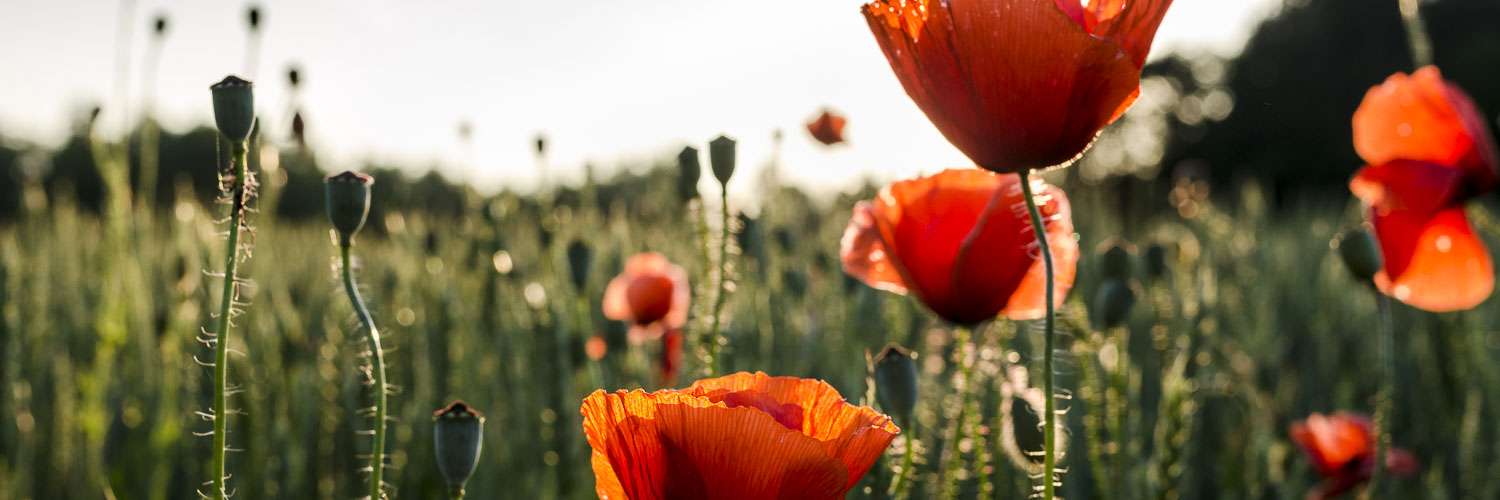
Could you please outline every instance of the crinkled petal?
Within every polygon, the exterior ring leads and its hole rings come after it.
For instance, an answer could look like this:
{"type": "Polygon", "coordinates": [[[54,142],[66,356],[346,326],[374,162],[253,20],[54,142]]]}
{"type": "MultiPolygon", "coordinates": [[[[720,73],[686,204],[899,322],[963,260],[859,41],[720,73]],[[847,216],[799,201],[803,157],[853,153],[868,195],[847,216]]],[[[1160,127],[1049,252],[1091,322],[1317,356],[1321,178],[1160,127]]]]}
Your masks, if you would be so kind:
{"type": "Polygon", "coordinates": [[[1462,170],[1478,192],[1488,191],[1496,185],[1495,149],[1482,115],[1463,91],[1445,82],[1437,68],[1429,66],[1409,76],[1403,73],[1394,74],[1382,84],[1369,90],[1353,118],[1354,145],[1357,152],[1369,164],[1376,165],[1401,160],[1421,161],[1462,170]]]}
{"type": "Polygon", "coordinates": [[[1411,306],[1434,312],[1448,312],[1471,309],[1488,299],[1494,287],[1494,273],[1491,258],[1482,240],[1474,233],[1462,206],[1454,206],[1432,213],[1397,210],[1383,213],[1372,210],[1370,216],[1385,259],[1385,268],[1375,276],[1376,285],[1385,293],[1411,306]]]}
{"type": "Polygon", "coordinates": [[[884,241],[874,218],[872,205],[868,202],[859,202],[854,208],[850,222],[841,238],[840,253],[843,269],[851,276],[874,288],[905,295],[908,288],[900,267],[901,263],[893,258],[884,241]]]}

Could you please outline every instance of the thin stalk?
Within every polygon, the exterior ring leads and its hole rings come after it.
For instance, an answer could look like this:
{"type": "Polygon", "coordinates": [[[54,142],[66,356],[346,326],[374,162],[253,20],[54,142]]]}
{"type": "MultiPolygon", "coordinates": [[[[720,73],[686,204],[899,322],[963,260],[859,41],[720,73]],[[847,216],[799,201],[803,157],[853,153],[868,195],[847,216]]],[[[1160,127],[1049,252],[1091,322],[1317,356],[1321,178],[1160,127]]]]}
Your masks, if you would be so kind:
{"type": "Polygon", "coordinates": [[[236,270],[239,257],[239,238],[244,215],[248,169],[247,148],[243,141],[231,145],[231,160],[234,164],[234,175],[225,266],[218,319],[214,342],[215,356],[214,367],[213,434],[212,466],[214,475],[212,479],[213,498],[220,500],[227,498],[224,482],[226,478],[225,458],[227,443],[227,427],[229,414],[226,395],[228,342],[233,306],[236,294],[236,270]]]}
{"type": "Polygon", "coordinates": [[[908,434],[906,438],[905,447],[899,472],[892,478],[892,482],[887,491],[890,497],[896,499],[903,498],[903,494],[908,490],[913,479],[914,454],[916,430],[914,421],[912,427],[905,430],[908,434]]]}
{"type": "Polygon", "coordinates": [[[367,331],[372,365],[373,387],[375,402],[374,426],[370,462],[371,473],[369,491],[371,500],[382,500],[383,452],[385,448],[385,436],[387,412],[386,383],[385,365],[378,331],[356,286],[353,275],[350,253],[351,244],[346,241],[340,245],[343,284],[361,323],[367,331]]]}
{"type": "Polygon", "coordinates": [[[1403,19],[1414,66],[1420,68],[1433,64],[1432,44],[1420,14],[1419,0],[1398,0],[1401,14],[1403,19]]]}
{"type": "Polygon", "coordinates": [[[1378,358],[1381,374],[1381,382],[1376,398],[1374,423],[1376,435],[1376,445],[1374,465],[1366,491],[1367,496],[1373,498],[1384,498],[1380,493],[1387,453],[1392,443],[1391,424],[1395,386],[1394,327],[1391,317],[1390,298],[1372,287],[1376,300],[1379,318],[1377,328],[1378,338],[1378,358]]]}
{"type": "Polygon", "coordinates": [[[718,372],[718,357],[720,344],[721,326],[721,313],[727,297],[728,265],[728,243],[730,236],[730,218],[728,205],[727,184],[721,184],[721,230],[718,255],[716,296],[711,313],[711,326],[709,334],[706,340],[706,369],[708,376],[716,376],[718,372]]]}
{"type": "Polygon", "coordinates": [[[1055,281],[1054,264],[1045,227],[1038,208],[1030,181],[1030,170],[1022,170],[1019,174],[1023,193],[1037,243],[1043,259],[1045,273],[1045,304],[1043,370],[1043,389],[1046,395],[1044,413],[1043,500],[1054,500],[1057,480],[1054,475],[1056,468],[1056,414],[1054,364],[1055,336],[1054,332],[1055,310],[1054,297],[1055,281]]]}
{"type": "Polygon", "coordinates": [[[963,457],[959,445],[970,414],[971,399],[974,395],[974,366],[978,361],[979,354],[976,346],[971,347],[971,330],[966,327],[958,327],[954,340],[954,357],[959,367],[958,382],[963,385],[957,387],[956,413],[949,421],[949,425],[943,446],[939,476],[942,481],[939,497],[947,499],[957,498],[959,494],[959,486],[958,470],[962,467],[963,457]]]}

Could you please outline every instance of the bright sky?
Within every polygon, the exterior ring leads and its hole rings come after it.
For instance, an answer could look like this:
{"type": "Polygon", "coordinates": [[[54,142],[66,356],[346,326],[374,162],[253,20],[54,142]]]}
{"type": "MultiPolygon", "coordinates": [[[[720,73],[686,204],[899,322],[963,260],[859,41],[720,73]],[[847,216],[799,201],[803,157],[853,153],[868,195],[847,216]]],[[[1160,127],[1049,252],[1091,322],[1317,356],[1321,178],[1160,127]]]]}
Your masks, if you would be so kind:
{"type": "MultiPolygon", "coordinates": [[[[208,86],[229,72],[255,79],[262,120],[270,131],[283,137],[288,127],[285,69],[293,62],[302,68],[309,135],[327,168],[354,168],[368,158],[423,169],[443,163],[450,177],[468,176],[487,188],[535,186],[531,139],[540,131],[550,137],[555,178],[576,178],[587,161],[606,171],[619,165],[673,153],[686,143],[701,144],[722,132],[740,139],[741,168],[762,166],[771,155],[771,131],[785,129],[782,178],[819,191],[845,188],[868,176],[885,179],[968,164],[909,100],[893,75],[859,11],[862,0],[782,0],[774,3],[727,0],[572,1],[468,0],[263,0],[263,35],[257,71],[247,67],[246,2],[134,0],[130,93],[135,103],[142,95],[150,18],[165,12],[171,22],[156,80],[157,109],[166,127],[177,130],[212,120],[208,86]],[[801,124],[827,104],[849,116],[848,146],[825,150],[809,139],[801,124]],[[458,124],[466,120],[474,125],[473,146],[465,148],[457,136],[458,124]]],[[[113,98],[119,17],[132,0],[6,0],[0,16],[0,135],[54,145],[67,135],[70,121],[86,104],[113,98]]],[[[1159,33],[1155,54],[1178,48],[1231,54],[1238,50],[1255,22],[1281,0],[1176,0],[1159,33]]],[[[107,106],[106,123],[119,123],[116,106],[107,106]]],[[[754,175],[736,175],[737,182],[752,183],[754,175]]]]}

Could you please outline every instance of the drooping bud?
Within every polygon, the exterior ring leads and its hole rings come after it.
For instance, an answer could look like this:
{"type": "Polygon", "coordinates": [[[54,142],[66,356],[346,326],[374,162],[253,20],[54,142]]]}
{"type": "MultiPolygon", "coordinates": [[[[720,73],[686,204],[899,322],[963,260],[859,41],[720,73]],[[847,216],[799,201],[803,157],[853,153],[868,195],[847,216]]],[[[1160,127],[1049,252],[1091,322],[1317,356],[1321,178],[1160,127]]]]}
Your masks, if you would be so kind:
{"type": "Polygon", "coordinates": [[[1134,273],[1134,246],[1121,240],[1112,240],[1102,244],[1099,254],[1101,276],[1107,280],[1117,280],[1123,282],[1127,282],[1131,280],[1134,273]]]}
{"type": "Polygon", "coordinates": [[[232,143],[243,143],[248,139],[255,122],[253,83],[230,74],[219,82],[210,87],[212,93],[215,121],[220,133],[232,143]]]}
{"type": "Polygon", "coordinates": [[[1125,282],[1114,279],[1105,279],[1096,291],[1090,306],[1090,315],[1095,329],[1106,329],[1120,326],[1129,318],[1130,312],[1136,300],[1134,292],[1129,285],[1125,282]]]}
{"type": "Polygon", "coordinates": [[[295,89],[300,86],[301,80],[300,68],[295,64],[288,67],[287,74],[288,82],[291,87],[295,89]]]}
{"type": "Polygon", "coordinates": [[[247,20],[248,26],[251,32],[254,33],[258,31],[262,20],[262,14],[259,5],[253,4],[247,8],[247,20]]]}
{"type": "Polygon", "coordinates": [[[699,197],[698,183],[701,177],[701,167],[699,157],[699,150],[688,145],[679,153],[678,158],[679,175],[677,185],[677,191],[680,200],[685,202],[699,197]]]}
{"type": "Polygon", "coordinates": [[[570,277],[575,290],[581,293],[585,292],[593,262],[593,250],[589,245],[581,240],[575,239],[569,243],[566,252],[569,265],[570,277]]]}
{"type": "Polygon", "coordinates": [[[371,176],[351,171],[348,171],[325,178],[325,197],[328,216],[338,235],[340,244],[344,246],[350,245],[354,236],[363,226],[368,216],[371,194],[371,186],[375,180],[371,176]]]}
{"type": "Polygon", "coordinates": [[[158,14],[153,21],[153,33],[159,38],[164,37],[169,26],[168,19],[165,14],[158,14]]]}
{"type": "Polygon", "coordinates": [[[1144,265],[1147,277],[1152,280],[1156,280],[1166,276],[1169,270],[1168,256],[1166,247],[1158,243],[1151,243],[1144,251],[1143,255],[1144,265]]]}
{"type": "Polygon", "coordinates": [[[910,424],[918,396],[918,373],[914,352],[895,344],[889,344],[877,355],[874,361],[873,373],[876,389],[876,398],[883,410],[890,414],[900,427],[906,428],[910,424]]]}
{"type": "Polygon", "coordinates": [[[547,141],[546,136],[542,134],[538,134],[535,138],[534,142],[535,152],[537,156],[543,156],[546,154],[547,146],[547,141]]]}
{"type": "Polygon", "coordinates": [[[1349,271],[1359,280],[1367,283],[1372,282],[1375,276],[1383,267],[1383,257],[1378,242],[1368,230],[1362,227],[1344,231],[1335,237],[1331,245],[1339,254],[1349,271]]]}
{"type": "Polygon", "coordinates": [[[736,164],[736,140],[721,135],[709,143],[709,150],[711,166],[714,175],[721,185],[727,185],[735,170],[736,164]]]}
{"type": "Polygon", "coordinates": [[[450,495],[461,497],[466,483],[475,470],[481,453],[484,416],[461,401],[454,401],[446,407],[434,412],[434,447],[437,465],[448,486],[450,495]]]}

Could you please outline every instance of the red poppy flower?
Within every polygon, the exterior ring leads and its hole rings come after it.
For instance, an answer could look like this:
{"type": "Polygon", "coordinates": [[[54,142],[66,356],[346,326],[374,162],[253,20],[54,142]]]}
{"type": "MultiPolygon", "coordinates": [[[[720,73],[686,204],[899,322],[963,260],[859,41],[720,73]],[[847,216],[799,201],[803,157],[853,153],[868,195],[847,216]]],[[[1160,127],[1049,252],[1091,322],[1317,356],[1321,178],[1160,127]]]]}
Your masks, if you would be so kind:
{"type": "Polygon", "coordinates": [[[841,499],[856,484],[900,431],[888,417],[867,407],[848,404],[831,385],[818,380],[739,373],[718,378],[701,380],[685,390],[594,392],[582,402],[583,426],[591,448],[597,495],[602,499],[647,500],[685,498],[722,500],[753,499],[841,499]]]}
{"type": "MultiPolygon", "coordinates": [[[[1365,416],[1341,412],[1327,416],[1318,413],[1310,414],[1306,420],[1293,423],[1290,432],[1291,438],[1301,447],[1316,470],[1326,480],[1310,494],[1308,498],[1331,498],[1353,489],[1370,478],[1374,466],[1375,440],[1370,421],[1365,416]]],[[[1394,448],[1387,451],[1385,469],[1398,476],[1409,476],[1415,473],[1418,466],[1415,457],[1408,451],[1394,448]]]]}
{"type": "Polygon", "coordinates": [[[843,131],[847,123],[847,118],[825,109],[815,118],[806,125],[809,134],[817,141],[827,146],[839,144],[845,141],[843,131]]]}
{"type": "MultiPolygon", "coordinates": [[[[875,200],[858,204],[841,241],[841,258],[846,272],[873,287],[902,294],[912,290],[933,312],[954,323],[968,325],[991,319],[1001,313],[1012,319],[1037,319],[1045,314],[1045,268],[1037,249],[1018,175],[1000,174],[974,169],[950,169],[930,177],[893,183],[882,190],[875,200]]],[[[1055,304],[1062,304],[1073,282],[1080,250],[1074,236],[1069,202],[1061,189],[1033,180],[1055,264],[1055,304]]]]}
{"type": "Polygon", "coordinates": [[[665,331],[681,328],[687,321],[690,294],[686,273],[682,268],[671,263],[662,254],[651,252],[634,255],[628,260],[622,273],[608,283],[603,300],[603,312],[608,319],[631,322],[630,338],[636,342],[660,337],[665,331]]]}
{"type": "Polygon", "coordinates": [[[1351,190],[1366,205],[1384,256],[1385,266],[1374,278],[1381,291],[1414,307],[1436,312],[1463,310],[1477,306],[1491,294],[1494,286],[1493,266],[1488,250],[1472,228],[1464,212],[1464,201],[1494,189],[1499,182],[1495,148],[1482,116],[1464,91],[1444,80],[1436,67],[1426,67],[1409,76],[1399,72],[1369,91],[1353,117],[1354,147],[1368,165],[1359,171],[1350,183],[1351,190]]]}
{"type": "Polygon", "coordinates": [[[1140,74],[1158,27],[1172,0],[1092,0],[1085,7],[1080,0],[877,0],[863,6],[864,15],[895,72],[908,94],[947,138],[981,167],[1003,173],[1065,164],[1080,156],[1101,129],[1121,116],[1139,94],[1140,74]]]}

